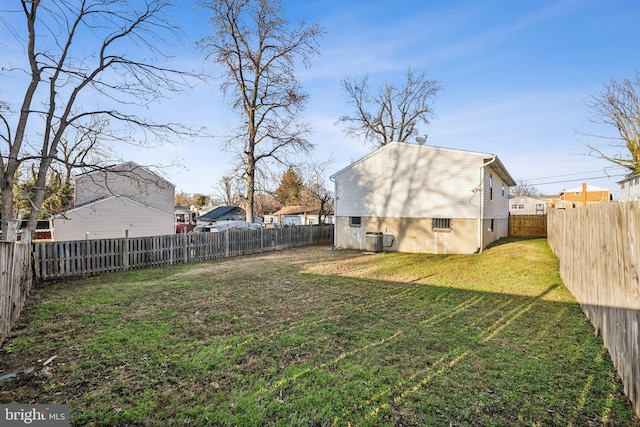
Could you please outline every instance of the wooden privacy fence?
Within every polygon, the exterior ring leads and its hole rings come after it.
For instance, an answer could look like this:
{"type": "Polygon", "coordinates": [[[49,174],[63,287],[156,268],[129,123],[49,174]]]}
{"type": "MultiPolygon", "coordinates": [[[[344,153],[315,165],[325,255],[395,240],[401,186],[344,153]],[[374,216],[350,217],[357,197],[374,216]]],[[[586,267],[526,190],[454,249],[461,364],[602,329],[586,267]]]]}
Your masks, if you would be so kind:
{"type": "Polygon", "coordinates": [[[509,215],[509,236],[518,237],[547,237],[547,215],[532,215],[509,215]]]}
{"type": "Polygon", "coordinates": [[[0,242],[0,346],[18,319],[32,286],[33,282],[31,263],[31,245],[9,242],[0,242]]]}
{"type": "Polygon", "coordinates": [[[551,209],[548,215],[548,243],[560,261],[560,274],[567,287],[577,299],[586,315],[595,327],[596,333],[600,334],[624,385],[625,392],[632,403],[636,414],[640,416],[640,211],[640,202],[624,203],[605,203],[577,209],[565,210],[551,209]]]}
{"type": "Polygon", "coordinates": [[[274,229],[244,230],[226,230],[222,232],[182,234],[149,237],[57,242],[37,242],[33,244],[34,262],[34,269],[37,279],[44,280],[78,276],[96,275],[103,273],[155,267],[257,253],[333,241],[333,226],[328,225],[320,226],[296,226],[274,229]]]}

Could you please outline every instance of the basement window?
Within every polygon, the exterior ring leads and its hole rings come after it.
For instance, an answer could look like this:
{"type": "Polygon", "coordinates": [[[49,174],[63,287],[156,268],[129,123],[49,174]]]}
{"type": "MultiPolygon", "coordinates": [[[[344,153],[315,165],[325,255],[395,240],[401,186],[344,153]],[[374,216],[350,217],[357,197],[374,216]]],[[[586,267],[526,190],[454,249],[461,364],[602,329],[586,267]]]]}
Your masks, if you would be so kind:
{"type": "Polygon", "coordinates": [[[437,231],[450,231],[451,229],[451,219],[449,218],[432,218],[432,230],[437,231]]]}
{"type": "Polygon", "coordinates": [[[349,217],[349,226],[352,227],[361,227],[361,217],[349,217]]]}

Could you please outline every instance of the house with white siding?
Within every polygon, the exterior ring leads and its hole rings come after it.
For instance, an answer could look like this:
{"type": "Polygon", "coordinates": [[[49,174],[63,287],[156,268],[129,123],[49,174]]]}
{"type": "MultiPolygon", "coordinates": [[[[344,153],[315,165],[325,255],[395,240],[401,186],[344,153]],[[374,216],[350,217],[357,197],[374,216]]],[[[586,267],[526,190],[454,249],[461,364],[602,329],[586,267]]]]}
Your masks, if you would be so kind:
{"type": "Polygon", "coordinates": [[[489,243],[508,235],[509,207],[509,188],[516,183],[498,157],[492,154],[401,142],[393,142],[375,151],[331,176],[331,180],[335,183],[335,245],[342,248],[365,249],[367,232],[383,233],[384,250],[393,251],[443,254],[467,254],[482,251],[489,243]]]}
{"type": "MultiPolygon", "coordinates": [[[[317,206],[287,206],[271,214],[264,216],[264,224],[285,225],[315,225],[320,224],[320,208],[317,206]]],[[[323,217],[324,215],[324,224],[333,224],[333,214],[324,212],[323,217]]]]}
{"type": "Polygon", "coordinates": [[[619,196],[619,202],[640,201],[640,174],[633,174],[626,177],[622,180],[618,182],[620,187],[619,196]]]}
{"type": "Polygon", "coordinates": [[[53,218],[53,240],[58,241],[113,238],[130,237],[139,237],[175,234],[174,198],[175,186],[160,176],[132,162],[127,162],[76,176],[74,208],[53,218]]]}
{"type": "Polygon", "coordinates": [[[547,213],[547,203],[543,200],[537,198],[526,196],[519,196],[517,197],[512,197],[509,202],[510,209],[509,207],[510,214],[515,215],[542,215],[547,213]]]}

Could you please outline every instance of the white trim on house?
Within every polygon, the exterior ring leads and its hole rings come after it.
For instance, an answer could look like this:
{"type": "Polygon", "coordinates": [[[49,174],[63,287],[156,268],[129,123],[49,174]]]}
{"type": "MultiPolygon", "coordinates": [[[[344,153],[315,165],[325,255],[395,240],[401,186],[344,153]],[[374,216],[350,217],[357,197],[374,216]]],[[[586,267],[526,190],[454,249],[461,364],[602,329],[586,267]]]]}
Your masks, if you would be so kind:
{"type": "Polygon", "coordinates": [[[169,216],[173,218],[174,214],[166,212],[149,205],[142,203],[131,198],[123,195],[114,195],[109,197],[101,199],[79,206],[73,208],[69,210],[62,214],[55,215],[53,218],[63,217],[69,213],[89,207],[97,205],[111,200],[112,199],[125,199],[133,203],[147,208],[156,211],[161,214],[169,216]]]}

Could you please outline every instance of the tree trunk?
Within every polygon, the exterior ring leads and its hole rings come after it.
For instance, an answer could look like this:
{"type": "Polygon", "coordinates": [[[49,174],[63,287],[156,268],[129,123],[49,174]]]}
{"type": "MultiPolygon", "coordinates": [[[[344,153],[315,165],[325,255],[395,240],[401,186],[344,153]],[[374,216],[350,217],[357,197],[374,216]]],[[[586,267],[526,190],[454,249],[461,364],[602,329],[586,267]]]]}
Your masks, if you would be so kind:
{"type": "Polygon", "coordinates": [[[246,217],[246,222],[253,223],[254,212],[254,208],[255,200],[254,202],[255,184],[255,160],[250,155],[248,159],[246,180],[247,186],[247,194],[245,211],[246,217]]]}
{"type": "Polygon", "coordinates": [[[48,157],[45,157],[41,159],[36,180],[34,198],[30,203],[31,207],[29,218],[27,225],[27,232],[25,238],[22,240],[26,243],[31,243],[31,239],[34,237],[37,226],[37,224],[40,214],[39,208],[42,206],[47,194],[46,184],[48,172],[52,163],[52,159],[48,157]]]}
{"type": "Polygon", "coordinates": [[[8,235],[8,228],[9,220],[13,219],[14,215],[13,208],[13,187],[12,183],[7,183],[6,178],[2,184],[1,197],[2,195],[2,212],[1,210],[2,218],[1,228],[2,230],[2,240],[6,240],[8,235]]]}

